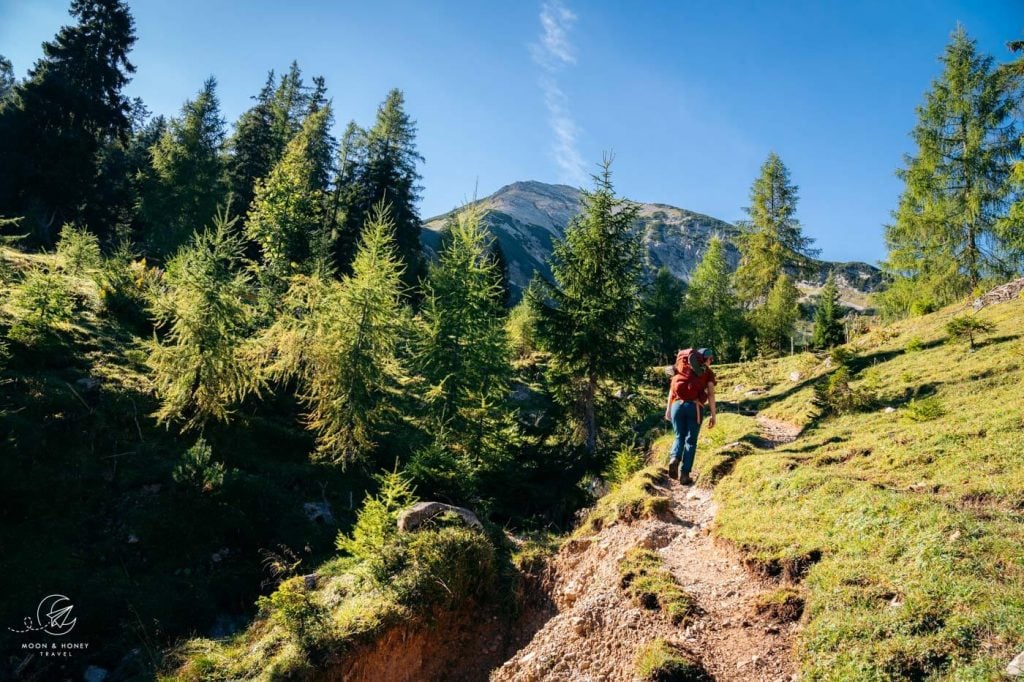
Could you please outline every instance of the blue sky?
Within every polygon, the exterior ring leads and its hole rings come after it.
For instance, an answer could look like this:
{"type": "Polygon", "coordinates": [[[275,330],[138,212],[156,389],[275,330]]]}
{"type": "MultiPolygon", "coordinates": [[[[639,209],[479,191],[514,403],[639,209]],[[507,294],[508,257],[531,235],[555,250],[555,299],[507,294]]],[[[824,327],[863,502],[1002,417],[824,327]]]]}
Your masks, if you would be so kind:
{"type": "MultiPolygon", "coordinates": [[[[1024,36],[1023,0],[927,0],[676,2],[462,2],[435,0],[301,2],[204,0],[130,0],[139,38],[131,57],[138,70],[128,91],[158,113],[174,114],[209,74],[217,77],[223,112],[230,123],[247,107],[271,68],[280,71],[296,58],[307,75],[325,75],[340,127],[350,118],[367,125],[390,87],[404,89],[410,114],[418,122],[424,191],[421,212],[426,218],[454,207],[477,192],[481,197],[512,181],[528,179],[580,185],[606,150],[613,150],[616,187],[630,198],[676,205],[731,221],[742,218],[751,183],[768,152],[774,149],[789,167],[802,195],[798,216],[827,259],[876,261],[885,255],[881,232],[902,187],[893,174],[908,150],[916,108],[939,69],[937,59],[958,20],[998,62],[1009,59],[1005,41],[1024,36]]],[[[69,20],[66,1],[0,0],[0,48],[21,76],[41,54],[40,45],[69,20]]]]}

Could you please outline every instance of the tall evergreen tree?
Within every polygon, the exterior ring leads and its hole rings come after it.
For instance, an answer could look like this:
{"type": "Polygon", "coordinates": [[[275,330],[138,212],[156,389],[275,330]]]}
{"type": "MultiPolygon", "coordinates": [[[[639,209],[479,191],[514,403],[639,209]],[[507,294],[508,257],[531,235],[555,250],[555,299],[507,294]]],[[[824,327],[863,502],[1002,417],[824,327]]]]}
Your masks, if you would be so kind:
{"type": "Polygon", "coordinates": [[[798,198],[798,187],[790,182],[789,171],[778,156],[773,151],[769,155],[751,189],[750,206],[744,209],[750,218],[740,223],[742,232],[737,239],[741,254],[741,261],[735,275],[735,283],[738,295],[746,306],[753,308],[765,301],[780,273],[787,270],[795,273],[807,269],[809,258],[818,252],[810,248],[813,240],[803,235],[801,226],[795,217],[798,198]]]}
{"type": "Polygon", "coordinates": [[[158,328],[167,328],[164,337],[151,342],[148,362],[153,371],[157,395],[162,403],[155,416],[160,422],[183,421],[185,428],[200,428],[210,419],[226,421],[232,405],[256,386],[244,349],[253,311],[246,303],[253,283],[241,260],[244,246],[231,220],[222,212],[216,217],[212,228],[199,233],[168,262],[160,293],[154,299],[152,312],[158,328]]]}
{"type": "Polygon", "coordinates": [[[817,348],[831,348],[842,343],[844,335],[843,325],[840,318],[841,310],[839,298],[839,292],[834,271],[830,271],[820,295],[817,309],[816,309],[811,344],[817,348]]]}
{"type": "Polygon", "coordinates": [[[2,55],[0,55],[0,108],[2,108],[9,95],[13,90],[16,83],[16,79],[11,61],[2,55]]]}
{"type": "Polygon", "coordinates": [[[713,237],[701,261],[693,271],[685,301],[685,316],[684,325],[693,345],[714,348],[724,359],[735,355],[742,329],[742,313],[738,302],[732,291],[732,281],[724,243],[719,237],[713,237]]]}
{"type": "Polygon", "coordinates": [[[344,464],[360,458],[374,445],[398,387],[399,369],[395,354],[404,318],[400,282],[402,266],[396,254],[393,235],[394,225],[382,205],[368,222],[350,274],[340,281],[319,273],[296,276],[284,299],[283,313],[266,334],[263,344],[269,363],[269,375],[282,380],[298,377],[301,399],[308,408],[307,423],[317,434],[317,451],[321,457],[344,464]]]}
{"type": "Polygon", "coordinates": [[[244,216],[252,204],[257,181],[267,176],[278,159],[279,151],[274,125],[274,72],[270,71],[263,87],[255,99],[255,104],[241,115],[235,125],[234,131],[225,146],[226,150],[225,167],[227,188],[232,198],[232,211],[234,215],[244,216]]]}
{"type": "Polygon", "coordinates": [[[1024,244],[999,230],[999,220],[1006,212],[1011,195],[1008,183],[1012,164],[1020,145],[1012,116],[1015,103],[1009,92],[1007,72],[993,68],[993,58],[979,53],[975,42],[958,26],[942,57],[943,71],[926,94],[924,104],[918,108],[918,122],[912,134],[917,147],[916,154],[906,156],[906,167],[897,173],[906,184],[892,223],[885,230],[889,252],[885,267],[898,283],[888,300],[890,307],[925,302],[940,305],[967,294],[989,277],[1004,277],[1018,270],[1024,256],[1024,244]]]}
{"type": "MultiPolygon", "coordinates": [[[[403,280],[407,287],[416,286],[422,271],[422,258],[420,237],[421,223],[416,207],[420,191],[417,163],[423,161],[415,146],[416,125],[405,111],[404,94],[395,88],[378,109],[375,124],[365,135],[365,159],[355,171],[354,188],[342,210],[344,216],[342,245],[355,243],[364,223],[375,205],[383,201],[391,206],[391,213],[395,226],[395,238],[399,256],[404,266],[403,280]]],[[[339,250],[338,259],[343,272],[347,269],[351,254],[339,250]]]]}
{"type": "Polygon", "coordinates": [[[207,80],[195,99],[184,103],[180,117],[171,121],[162,137],[151,149],[152,172],[144,190],[142,212],[148,231],[147,240],[153,253],[163,256],[169,256],[196,231],[208,226],[219,205],[225,198],[220,150],[224,135],[224,122],[220,115],[215,78],[207,80]]]}
{"type": "Polygon", "coordinates": [[[640,242],[635,229],[638,207],[614,195],[609,161],[606,157],[601,175],[595,177],[595,188],[582,194],[581,214],[567,227],[564,238],[555,244],[550,262],[555,286],[544,283],[530,289],[529,298],[537,313],[537,335],[544,349],[551,354],[550,372],[553,386],[557,387],[559,400],[574,413],[582,443],[593,461],[599,445],[598,410],[608,381],[624,382],[635,378],[642,363],[640,356],[643,345],[643,316],[640,279],[642,263],[640,242]]]}
{"type": "Polygon", "coordinates": [[[677,350],[688,345],[689,333],[683,328],[682,305],[686,288],[683,282],[678,279],[665,267],[660,267],[644,295],[645,329],[648,343],[658,363],[667,363],[671,361],[677,350]]]}
{"type": "Polygon", "coordinates": [[[764,305],[752,312],[752,320],[758,336],[758,343],[762,352],[769,354],[776,354],[788,347],[799,315],[799,307],[798,303],[799,293],[792,279],[784,273],[779,273],[764,305]]]}
{"type": "Polygon", "coordinates": [[[246,225],[248,236],[260,245],[265,264],[275,277],[283,277],[296,271],[309,271],[309,260],[318,255],[323,262],[329,256],[324,229],[324,216],[326,196],[323,180],[319,178],[318,155],[329,135],[330,108],[326,106],[308,117],[299,133],[290,141],[281,160],[264,180],[258,182],[246,225]]]}
{"type": "Polygon", "coordinates": [[[84,221],[83,209],[96,186],[104,180],[99,174],[99,153],[108,141],[126,138],[130,129],[129,104],[122,91],[134,69],[127,56],[135,40],[134,23],[127,5],[121,0],[73,0],[69,11],[78,23],[63,27],[53,41],[43,43],[43,56],[33,67],[25,80],[15,84],[6,104],[0,108],[0,215],[25,215],[38,243],[51,246],[62,223],[84,221]]]}
{"type": "MultiPolygon", "coordinates": [[[[1024,253],[1024,130],[1020,130],[1021,135],[1018,141],[1020,152],[1017,159],[1013,164],[1009,181],[1010,189],[1016,196],[1006,216],[998,222],[996,228],[999,239],[1005,244],[1008,252],[1024,253]]],[[[1016,40],[1007,44],[1010,50],[1019,55],[1016,60],[1002,67],[1004,77],[1008,79],[1008,84],[1017,92],[1019,98],[1024,99],[1024,40],[1016,40]]]]}

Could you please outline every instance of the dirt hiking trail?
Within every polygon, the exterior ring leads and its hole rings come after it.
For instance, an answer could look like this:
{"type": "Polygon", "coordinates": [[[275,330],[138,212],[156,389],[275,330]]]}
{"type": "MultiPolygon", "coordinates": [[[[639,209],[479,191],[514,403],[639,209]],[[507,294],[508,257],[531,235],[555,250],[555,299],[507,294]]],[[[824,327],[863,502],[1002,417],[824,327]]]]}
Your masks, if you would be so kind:
{"type": "MultiPolygon", "coordinates": [[[[747,572],[738,554],[709,534],[717,511],[711,491],[697,486],[683,486],[664,477],[654,483],[654,494],[669,497],[670,510],[660,518],[615,522],[591,537],[568,540],[554,561],[555,581],[553,597],[558,611],[528,643],[491,676],[493,681],[571,680],[575,681],[634,680],[636,656],[644,646],[659,637],[678,646],[703,666],[708,680],[797,680],[792,663],[792,644],[799,614],[757,613],[753,605],[759,598],[780,588],[780,583],[747,572]],[[635,546],[656,551],[664,566],[696,602],[696,612],[690,622],[675,627],[662,612],[642,607],[622,589],[618,563],[635,546]]],[[[793,440],[799,430],[785,423],[759,418],[761,449],[793,440]]]]}

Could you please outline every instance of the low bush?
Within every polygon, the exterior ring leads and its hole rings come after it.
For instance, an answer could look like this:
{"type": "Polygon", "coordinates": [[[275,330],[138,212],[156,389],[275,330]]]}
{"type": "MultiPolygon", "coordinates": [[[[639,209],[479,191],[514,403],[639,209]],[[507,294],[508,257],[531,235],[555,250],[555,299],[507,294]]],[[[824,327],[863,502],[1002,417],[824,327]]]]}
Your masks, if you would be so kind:
{"type": "Polygon", "coordinates": [[[604,480],[613,485],[621,484],[645,466],[646,461],[643,453],[638,448],[627,446],[618,450],[613,456],[611,463],[603,475],[604,480]]]}
{"type": "Polygon", "coordinates": [[[223,464],[213,460],[212,449],[201,436],[195,444],[184,453],[181,460],[173,471],[172,476],[174,481],[180,484],[194,487],[206,493],[211,492],[221,487],[223,483],[225,471],[223,464]]]}
{"type": "Polygon", "coordinates": [[[850,370],[845,366],[840,366],[824,380],[814,386],[814,403],[822,416],[845,414],[865,409],[875,402],[875,397],[865,388],[853,388],[850,383],[850,370]]]}
{"type": "Polygon", "coordinates": [[[59,258],[64,272],[70,275],[77,276],[99,268],[102,262],[101,252],[97,236],[85,229],[66,224],[61,231],[59,240],[57,244],[57,254],[59,258]]]}
{"type": "Polygon", "coordinates": [[[939,418],[945,414],[945,410],[940,399],[934,396],[929,396],[918,399],[913,399],[907,404],[905,412],[906,417],[913,421],[918,422],[928,421],[939,418]]]}
{"type": "Polygon", "coordinates": [[[75,307],[75,296],[69,280],[62,275],[44,270],[31,270],[13,290],[10,297],[10,303],[15,319],[7,335],[13,340],[24,343],[32,343],[70,322],[73,318],[75,307]]]}

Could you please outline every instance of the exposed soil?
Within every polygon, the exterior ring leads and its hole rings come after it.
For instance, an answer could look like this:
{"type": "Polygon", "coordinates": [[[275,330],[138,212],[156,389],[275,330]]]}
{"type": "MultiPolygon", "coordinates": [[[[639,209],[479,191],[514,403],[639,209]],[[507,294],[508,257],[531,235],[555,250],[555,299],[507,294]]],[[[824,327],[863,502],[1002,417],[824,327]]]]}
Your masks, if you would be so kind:
{"type": "MultiPolygon", "coordinates": [[[[795,680],[792,656],[792,637],[799,627],[792,610],[755,608],[758,598],[779,588],[779,583],[745,569],[740,556],[724,543],[715,542],[710,533],[716,510],[711,491],[698,487],[687,487],[667,480],[659,484],[657,493],[671,498],[671,513],[664,518],[610,525],[591,538],[567,542],[554,561],[557,578],[552,592],[559,611],[527,644],[490,676],[492,681],[572,680],[576,681],[635,680],[635,658],[643,645],[660,637],[688,651],[715,680],[795,680]],[[630,600],[620,587],[619,562],[629,549],[640,546],[657,551],[675,578],[696,599],[699,614],[689,623],[676,628],[661,612],[649,610],[630,600]]],[[[788,424],[760,418],[764,445],[770,447],[793,439],[799,430],[788,424]]]]}

